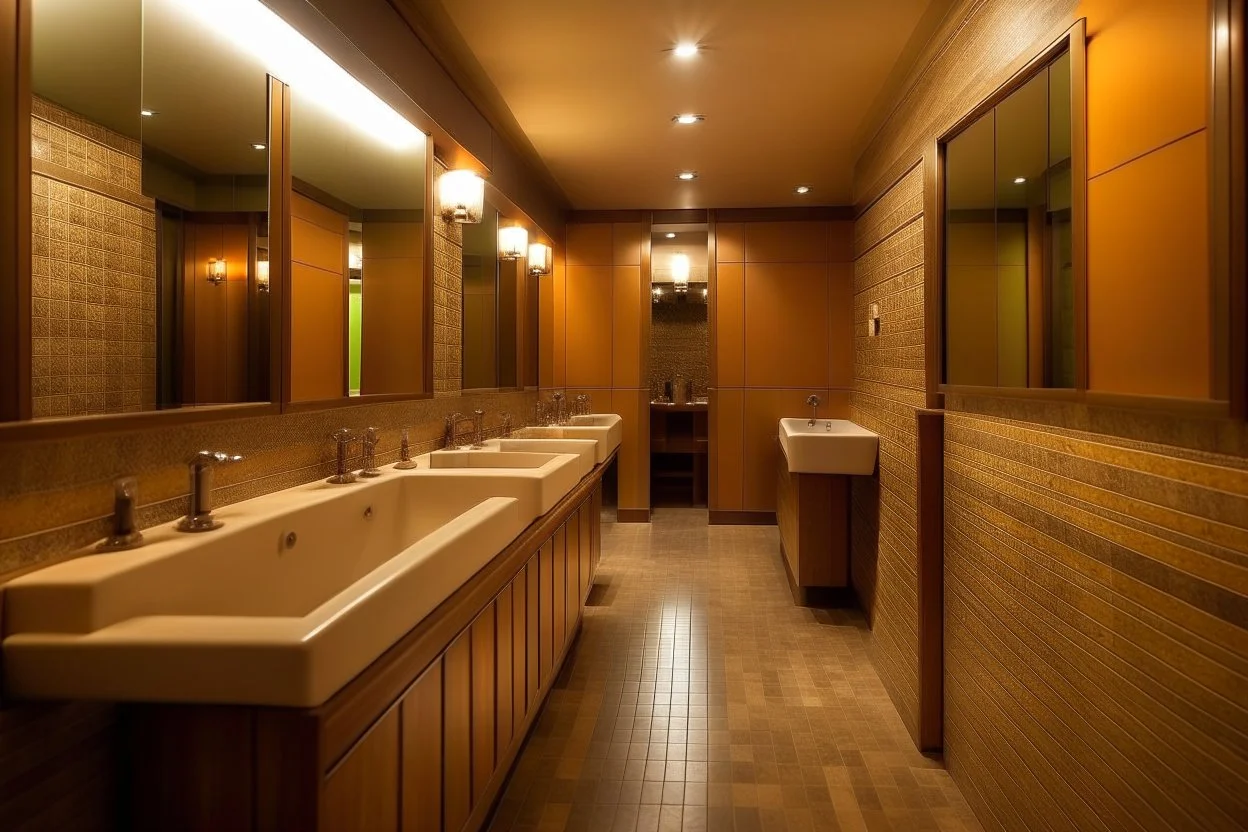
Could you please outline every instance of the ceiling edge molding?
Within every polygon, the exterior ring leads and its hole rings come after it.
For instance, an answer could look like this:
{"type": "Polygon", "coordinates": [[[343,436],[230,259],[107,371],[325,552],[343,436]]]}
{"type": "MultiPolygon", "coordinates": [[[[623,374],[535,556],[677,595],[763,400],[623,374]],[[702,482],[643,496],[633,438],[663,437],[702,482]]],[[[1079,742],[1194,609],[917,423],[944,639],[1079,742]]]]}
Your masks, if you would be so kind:
{"type": "Polygon", "coordinates": [[[439,0],[385,0],[406,21],[416,35],[464,94],[490,125],[514,150],[555,198],[567,208],[571,206],[570,200],[541,157],[490,78],[468,46],[439,0]]]}

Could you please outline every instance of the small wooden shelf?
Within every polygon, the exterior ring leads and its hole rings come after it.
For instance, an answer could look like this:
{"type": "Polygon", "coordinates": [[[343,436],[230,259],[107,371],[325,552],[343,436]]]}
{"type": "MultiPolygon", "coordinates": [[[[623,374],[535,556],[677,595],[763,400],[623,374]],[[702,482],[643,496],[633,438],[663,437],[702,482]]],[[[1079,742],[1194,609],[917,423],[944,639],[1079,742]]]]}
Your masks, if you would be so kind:
{"type": "Polygon", "coordinates": [[[708,425],[708,406],[704,403],[674,404],[652,402],[651,407],[651,505],[694,506],[706,506],[709,446],[708,425]]]}

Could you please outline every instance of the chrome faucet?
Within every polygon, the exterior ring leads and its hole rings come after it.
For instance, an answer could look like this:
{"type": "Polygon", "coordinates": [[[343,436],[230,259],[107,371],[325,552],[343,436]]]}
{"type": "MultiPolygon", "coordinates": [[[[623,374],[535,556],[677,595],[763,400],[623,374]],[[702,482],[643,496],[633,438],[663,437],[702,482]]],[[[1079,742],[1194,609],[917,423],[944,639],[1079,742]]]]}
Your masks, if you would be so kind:
{"type": "Polygon", "coordinates": [[[213,470],[216,465],[240,462],[244,458],[239,455],[230,455],[223,452],[200,451],[188,461],[190,480],[189,512],[177,525],[177,530],[185,532],[201,532],[210,531],[223,526],[222,522],[212,517],[212,496],[213,470]]]}
{"type": "Polygon", "coordinates": [[[563,405],[564,399],[564,392],[555,392],[552,397],[554,404],[554,423],[560,425],[564,425],[564,409],[563,405]]]}
{"type": "Polygon", "coordinates": [[[587,394],[579,394],[575,400],[574,415],[581,416],[589,415],[590,411],[590,396],[587,394]]]}
{"type": "Polygon", "coordinates": [[[458,412],[452,412],[445,417],[444,437],[443,446],[448,449],[457,447],[457,425],[463,415],[458,412]]]}
{"type": "Polygon", "coordinates": [[[806,400],[806,405],[812,408],[812,414],[810,419],[808,422],[808,426],[815,426],[817,418],[817,411],[818,407],[821,403],[821,400],[819,396],[815,394],[811,394],[806,400]]]}
{"type": "Polygon", "coordinates": [[[393,466],[399,470],[409,470],[417,467],[416,461],[411,458],[408,430],[405,428],[401,430],[400,451],[400,460],[393,466]]]}
{"type": "Polygon", "coordinates": [[[500,432],[502,437],[507,438],[511,437],[513,429],[513,418],[511,412],[505,412],[501,415],[502,423],[500,432]]]}
{"type": "Polygon", "coordinates": [[[345,427],[332,434],[331,438],[336,442],[336,474],[326,481],[333,484],[348,484],[356,481],[356,475],[348,469],[348,462],[350,447],[356,438],[353,432],[345,427]]]}
{"type": "Polygon", "coordinates": [[[382,472],[375,466],[375,450],[379,440],[379,433],[377,428],[369,427],[365,430],[362,440],[362,469],[359,474],[361,477],[370,478],[380,476],[382,472]]]}
{"type": "Polygon", "coordinates": [[[135,548],[142,545],[143,535],[137,528],[135,513],[137,498],[137,480],[132,477],[117,479],[114,484],[114,507],[112,521],[112,530],[110,536],[96,546],[96,550],[100,552],[121,551],[135,548]]]}
{"type": "Polygon", "coordinates": [[[481,449],[485,448],[484,439],[484,410],[480,409],[475,409],[473,415],[473,423],[474,441],[471,446],[472,449],[481,449]]]}

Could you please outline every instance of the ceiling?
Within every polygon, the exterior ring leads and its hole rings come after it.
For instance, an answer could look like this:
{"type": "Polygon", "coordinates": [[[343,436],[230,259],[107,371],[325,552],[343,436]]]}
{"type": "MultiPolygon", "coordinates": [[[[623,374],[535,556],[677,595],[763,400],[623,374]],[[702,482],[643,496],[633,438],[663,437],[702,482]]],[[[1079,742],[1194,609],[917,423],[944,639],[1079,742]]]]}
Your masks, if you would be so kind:
{"type": "Polygon", "coordinates": [[[510,0],[413,0],[429,16],[447,18],[576,209],[747,207],[850,204],[855,145],[908,48],[933,0],[790,0],[784,3],[761,3],[756,0],[533,0],[521,4],[510,0]],[[676,42],[692,40],[704,47],[694,59],[680,61],[669,52],[676,42]],[[706,114],[706,122],[690,126],[674,125],[671,116],[687,112],[706,114]],[[689,169],[699,172],[695,183],[678,182],[676,172],[689,169]],[[792,191],[797,184],[809,184],[813,191],[802,198],[792,191]]]}

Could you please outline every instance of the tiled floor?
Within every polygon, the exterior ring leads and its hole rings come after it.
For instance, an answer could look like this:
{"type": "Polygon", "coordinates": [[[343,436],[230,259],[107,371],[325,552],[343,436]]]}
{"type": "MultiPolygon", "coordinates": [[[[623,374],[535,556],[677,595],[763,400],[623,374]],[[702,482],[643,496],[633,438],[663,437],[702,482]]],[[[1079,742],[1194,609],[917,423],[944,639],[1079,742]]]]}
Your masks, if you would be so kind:
{"type": "Polygon", "coordinates": [[[856,611],[815,611],[794,607],[787,589],[774,527],[707,527],[705,510],[660,510],[651,525],[605,523],[602,564],[578,644],[518,762],[491,830],[710,830],[895,830],[899,832],[980,828],[942,765],[917,753],[869,661],[866,623],[856,611]]]}

